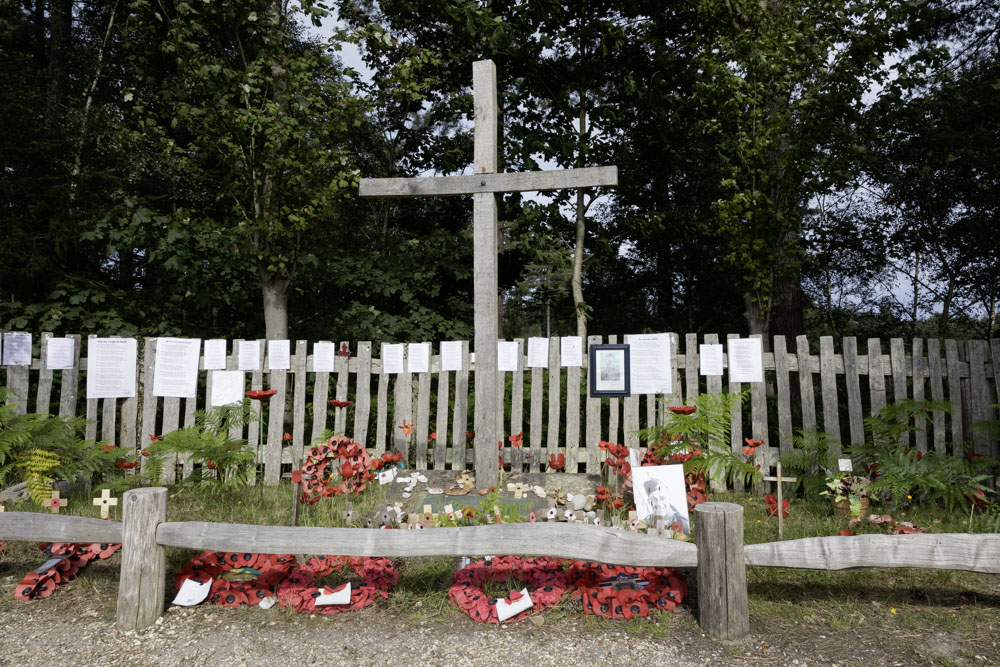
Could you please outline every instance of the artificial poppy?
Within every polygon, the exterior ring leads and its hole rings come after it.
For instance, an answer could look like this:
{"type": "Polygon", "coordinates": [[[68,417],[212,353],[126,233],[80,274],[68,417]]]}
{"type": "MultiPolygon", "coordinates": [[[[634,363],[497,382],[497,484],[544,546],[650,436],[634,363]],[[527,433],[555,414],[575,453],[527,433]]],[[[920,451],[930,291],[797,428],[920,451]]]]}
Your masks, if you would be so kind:
{"type": "MultiPolygon", "coordinates": [[[[772,494],[768,494],[763,498],[767,506],[766,512],[768,516],[777,516],[778,512],[778,502],[776,497],[772,494]]],[[[787,518],[789,514],[788,510],[790,506],[789,500],[783,497],[781,505],[782,517],[787,518]]]]}
{"type": "Polygon", "coordinates": [[[353,404],[353,401],[330,399],[328,403],[336,408],[345,408],[353,404]]]}
{"type": "Polygon", "coordinates": [[[136,461],[119,461],[114,464],[116,468],[123,469],[131,469],[136,467],[137,463],[136,461]]]}
{"type": "Polygon", "coordinates": [[[414,430],[414,424],[408,423],[404,420],[402,425],[397,428],[402,430],[405,435],[409,435],[413,434],[414,430]]]}
{"type": "Polygon", "coordinates": [[[680,415],[689,415],[695,412],[698,409],[694,406],[672,406],[668,408],[670,412],[680,415]]]}
{"type": "Polygon", "coordinates": [[[248,391],[245,395],[253,400],[263,401],[267,401],[277,393],[277,390],[254,390],[248,391]]]}
{"type": "Polygon", "coordinates": [[[549,469],[561,471],[565,469],[565,455],[560,453],[561,454],[550,454],[550,460],[548,465],[549,469]]]}

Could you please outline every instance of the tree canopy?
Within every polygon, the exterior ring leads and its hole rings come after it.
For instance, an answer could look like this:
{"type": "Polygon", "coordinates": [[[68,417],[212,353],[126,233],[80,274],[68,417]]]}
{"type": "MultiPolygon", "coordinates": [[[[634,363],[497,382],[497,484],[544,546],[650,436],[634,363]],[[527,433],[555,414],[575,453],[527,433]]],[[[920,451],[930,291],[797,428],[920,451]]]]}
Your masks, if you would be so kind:
{"type": "Polygon", "coordinates": [[[576,1],[369,0],[208,2],[22,0],[0,4],[0,145],[3,243],[0,247],[0,327],[54,332],[419,341],[472,336],[471,198],[362,201],[356,198],[358,177],[460,174],[471,166],[471,62],[488,57],[497,62],[503,170],[617,164],[621,179],[617,190],[502,197],[500,279],[505,336],[649,331],[993,336],[1000,320],[1000,225],[997,221],[1000,131],[997,1],[933,0],[917,3],[782,0],[576,1]],[[348,40],[359,46],[368,76],[346,67],[336,49],[348,40]],[[313,28],[333,12],[342,30],[328,40],[313,28]]]}

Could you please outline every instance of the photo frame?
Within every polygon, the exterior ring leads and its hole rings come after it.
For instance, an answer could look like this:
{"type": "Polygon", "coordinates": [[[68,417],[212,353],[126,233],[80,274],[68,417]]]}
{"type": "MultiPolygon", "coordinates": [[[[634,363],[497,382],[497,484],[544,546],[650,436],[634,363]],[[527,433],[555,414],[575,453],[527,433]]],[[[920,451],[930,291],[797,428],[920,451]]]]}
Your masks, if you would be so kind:
{"type": "Polygon", "coordinates": [[[590,397],[624,397],[630,395],[630,353],[628,344],[602,344],[589,346],[589,368],[590,382],[589,393],[590,397]]]}

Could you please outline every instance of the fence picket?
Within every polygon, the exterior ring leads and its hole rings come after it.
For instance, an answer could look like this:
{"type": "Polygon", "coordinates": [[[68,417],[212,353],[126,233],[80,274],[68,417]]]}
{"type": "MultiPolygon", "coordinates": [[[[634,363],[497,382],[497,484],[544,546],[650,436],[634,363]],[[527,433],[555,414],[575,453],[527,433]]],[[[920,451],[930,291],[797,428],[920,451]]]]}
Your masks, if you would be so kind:
{"type": "Polygon", "coordinates": [[[580,381],[581,375],[579,366],[570,366],[566,369],[567,377],[566,420],[566,437],[565,468],[566,472],[577,472],[577,467],[580,456],[580,411],[581,389],[580,381]]]}
{"type": "Polygon", "coordinates": [[[467,466],[466,459],[468,420],[468,399],[470,359],[469,341],[462,341],[462,363],[461,370],[456,372],[454,415],[451,460],[451,470],[464,471],[467,466]]]}
{"type": "Polygon", "coordinates": [[[698,335],[689,333],[685,335],[685,405],[694,405],[694,399],[700,393],[699,388],[699,365],[698,342],[698,335]]]}
{"type": "Polygon", "coordinates": [[[796,337],[796,343],[800,397],[802,413],[802,427],[804,431],[811,431],[817,429],[813,380],[812,359],[810,355],[808,338],[804,335],[796,337]]]}
{"type": "Polygon", "coordinates": [[[602,336],[587,336],[587,348],[584,352],[584,362],[586,370],[585,385],[586,405],[585,403],[586,423],[585,431],[587,454],[586,473],[599,473],[601,457],[598,445],[601,440],[601,399],[590,397],[591,373],[597,369],[591,369],[589,363],[589,350],[591,345],[598,345],[602,343],[602,336]]]}
{"type": "Polygon", "coordinates": [[[561,359],[560,340],[559,336],[549,337],[549,360],[548,429],[545,458],[534,461],[532,467],[539,466],[551,473],[546,464],[550,457],[558,453],[560,445],[561,405],[561,359]]]}
{"type": "MultiPolygon", "coordinates": [[[[439,370],[438,381],[437,402],[435,416],[435,433],[433,457],[435,470],[445,470],[449,429],[450,371],[439,370]]],[[[438,366],[440,370],[440,357],[438,357],[438,366]]]]}
{"type": "Polygon", "coordinates": [[[48,343],[52,336],[52,332],[42,332],[40,339],[40,348],[38,364],[39,372],[39,378],[37,388],[35,413],[48,414],[50,411],[51,393],[53,377],[53,372],[48,368],[47,361],[47,353],[48,343]]]}
{"type": "Polygon", "coordinates": [[[357,346],[356,394],[354,408],[354,418],[352,436],[355,441],[367,446],[371,405],[371,388],[372,358],[371,354],[372,346],[371,341],[360,341],[357,346]]]}
{"type": "Polygon", "coordinates": [[[864,432],[859,369],[859,363],[856,338],[852,336],[843,338],[843,354],[845,374],[845,382],[847,395],[850,441],[852,445],[861,445],[864,441],[864,432]]]}
{"type": "MultiPolygon", "coordinates": [[[[919,402],[925,400],[925,387],[924,380],[926,368],[926,358],[923,352],[923,339],[915,338],[912,341],[912,394],[914,401],[919,402]]],[[[916,449],[923,453],[927,453],[927,419],[919,420],[915,425],[914,440],[916,449]]]]}
{"type": "MultiPolygon", "coordinates": [[[[968,344],[968,357],[970,380],[969,405],[970,425],[992,418],[990,390],[986,380],[986,360],[989,354],[989,350],[985,340],[970,340],[968,344]]],[[[971,432],[974,453],[992,457],[994,454],[987,435],[975,430],[971,432]]]]}
{"type": "MultiPolygon", "coordinates": [[[[610,442],[618,443],[622,442],[619,436],[619,417],[620,399],[613,397],[608,399],[609,411],[609,424],[607,440],[610,442]]],[[[617,344],[617,335],[608,335],[608,344],[617,344]]],[[[675,391],[679,391],[679,387],[675,386],[675,391]]]]}
{"type": "MultiPolygon", "coordinates": [[[[951,403],[951,437],[953,443],[960,443],[964,441],[963,418],[963,404],[960,377],[958,346],[957,341],[953,339],[945,339],[945,353],[948,383],[948,399],[951,403]]],[[[954,447],[953,452],[959,454],[959,447],[954,447]]]]}
{"type": "Polygon", "coordinates": [[[834,441],[841,442],[841,432],[839,418],[839,410],[836,381],[834,369],[834,345],[832,336],[821,336],[820,341],[820,372],[822,396],[823,418],[823,429],[834,441]]]}
{"type": "MultiPolygon", "coordinates": [[[[890,364],[892,373],[893,391],[893,403],[906,399],[908,395],[906,378],[907,374],[904,343],[902,339],[893,337],[890,341],[890,364]]],[[[909,432],[903,432],[900,439],[901,446],[908,447],[910,441],[909,432]]]]}
{"type": "MultiPolygon", "coordinates": [[[[417,399],[415,427],[416,441],[416,464],[418,469],[427,469],[428,457],[428,442],[430,419],[431,367],[426,373],[418,373],[416,378],[417,388],[417,399]]],[[[424,343],[430,348],[430,342],[424,343]]]]}
{"type": "Polygon", "coordinates": [[[885,376],[881,351],[881,343],[879,339],[871,338],[868,341],[868,353],[869,371],[868,378],[869,386],[871,415],[875,415],[886,406],[885,381],[885,376]]]}
{"type": "MultiPolygon", "coordinates": [[[[320,439],[326,427],[328,415],[329,397],[329,383],[330,373],[326,371],[314,372],[314,378],[312,398],[313,411],[312,428],[310,442],[320,439]]],[[[315,342],[313,359],[315,360],[315,342]]],[[[318,342],[327,343],[330,341],[319,341],[318,342]]]]}
{"type": "Polygon", "coordinates": [[[74,363],[72,368],[61,371],[61,378],[59,416],[76,416],[78,398],[79,376],[81,364],[81,337],[78,333],[71,336],[74,343],[74,363]]]}
{"type": "MultiPolygon", "coordinates": [[[[731,408],[731,450],[734,456],[742,456],[743,442],[743,426],[742,401],[735,396],[731,408]]],[[[731,372],[727,374],[729,378],[729,394],[739,394],[742,390],[742,384],[731,380],[731,372]]],[[[735,490],[742,492],[744,487],[742,478],[738,477],[733,482],[735,490]]],[[[738,334],[727,334],[727,341],[741,338],[738,334]]],[[[727,347],[724,366],[729,369],[728,346],[727,347]]]]}
{"type": "MultiPolygon", "coordinates": [[[[298,340],[291,360],[293,395],[293,411],[292,444],[290,454],[290,462],[302,462],[305,443],[306,389],[307,385],[308,359],[308,342],[304,340],[298,340]]],[[[313,407],[325,413],[327,405],[325,401],[317,404],[314,399],[313,407]]]]}
{"type": "MultiPolygon", "coordinates": [[[[944,401],[943,375],[940,353],[940,341],[936,338],[929,338],[927,342],[927,360],[932,400],[939,401],[944,401]]],[[[936,409],[932,414],[933,443],[935,451],[941,452],[945,450],[946,446],[945,413],[936,409]]]]}

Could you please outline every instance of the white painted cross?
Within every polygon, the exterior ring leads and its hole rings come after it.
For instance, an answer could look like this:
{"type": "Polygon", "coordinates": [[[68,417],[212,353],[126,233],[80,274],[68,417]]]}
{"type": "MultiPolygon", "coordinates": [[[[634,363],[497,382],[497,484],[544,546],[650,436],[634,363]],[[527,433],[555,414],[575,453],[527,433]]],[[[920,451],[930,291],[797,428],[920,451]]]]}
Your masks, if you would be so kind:
{"type": "Polygon", "coordinates": [[[474,117],[474,175],[414,178],[365,178],[360,181],[360,197],[404,197],[474,195],[474,316],[476,365],[475,376],[475,465],[476,479],[480,488],[495,486],[498,481],[496,445],[502,438],[502,426],[497,423],[498,385],[497,356],[498,321],[497,240],[497,212],[496,193],[566,189],[617,185],[617,170],[616,166],[515,173],[498,173],[496,68],[491,59],[473,63],[474,117]]]}
{"type": "Polygon", "coordinates": [[[101,508],[100,510],[101,518],[106,520],[109,516],[109,510],[111,506],[118,506],[118,499],[110,496],[110,489],[103,489],[100,497],[93,498],[93,505],[101,508]]]}
{"type": "Polygon", "coordinates": [[[61,507],[67,506],[68,502],[66,499],[60,498],[60,492],[57,490],[53,490],[52,495],[50,500],[46,500],[45,504],[49,506],[51,513],[58,514],[61,507]]]}

